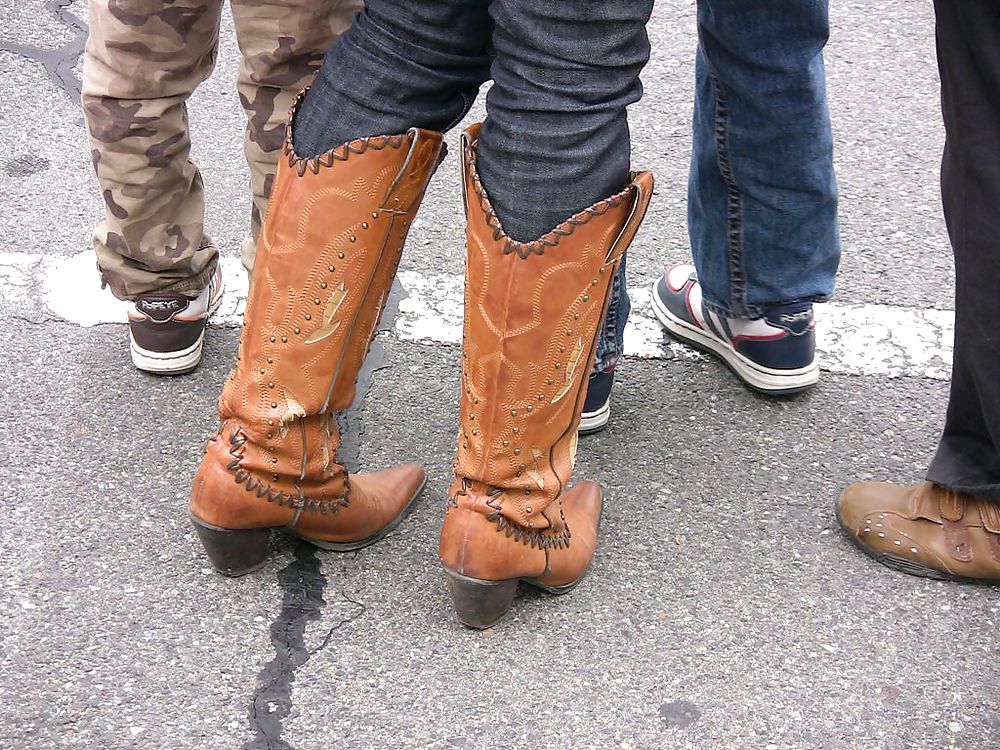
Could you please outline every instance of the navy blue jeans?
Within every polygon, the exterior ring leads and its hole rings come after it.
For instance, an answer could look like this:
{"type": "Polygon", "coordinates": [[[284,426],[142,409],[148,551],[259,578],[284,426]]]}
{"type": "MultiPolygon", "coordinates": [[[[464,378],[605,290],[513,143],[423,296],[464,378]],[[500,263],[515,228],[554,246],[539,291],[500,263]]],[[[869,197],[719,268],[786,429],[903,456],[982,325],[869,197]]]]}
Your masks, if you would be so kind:
{"type": "MultiPolygon", "coordinates": [[[[293,135],[296,151],[303,156],[316,155],[349,140],[363,136],[402,132],[413,126],[444,132],[456,125],[470,109],[483,82],[494,80],[486,101],[487,114],[478,143],[478,165],[482,182],[508,235],[523,242],[535,239],[582,209],[620,190],[629,181],[630,141],[625,108],[642,96],[639,73],[650,55],[645,26],[652,9],[652,0],[563,0],[555,4],[515,0],[368,0],[350,30],[330,49],[297,118],[293,135]]],[[[627,310],[615,305],[597,366],[605,370],[621,352],[620,336],[627,310]]],[[[615,283],[619,299],[624,289],[623,269],[615,283]]]]}
{"type": "Polygon", "coordinates": [[[832,135],[826,99],[823,51],[829,34],[828,0],[699,0],[693,145],[688,201],[688,224],[693,257],[706,302],[722,314],[756,318],[769,306],[796,301],[825,301],[832,293],[840,255],[836,184],[832,160],[832,135]]]}

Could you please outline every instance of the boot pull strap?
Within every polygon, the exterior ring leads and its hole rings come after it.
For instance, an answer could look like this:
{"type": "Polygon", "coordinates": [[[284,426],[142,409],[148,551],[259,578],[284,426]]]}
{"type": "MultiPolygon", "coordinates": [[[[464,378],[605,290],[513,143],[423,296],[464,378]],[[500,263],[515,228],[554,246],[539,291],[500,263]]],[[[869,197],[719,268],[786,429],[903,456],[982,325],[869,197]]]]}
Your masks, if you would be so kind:
{"type": "Polygon", "coordinates": [[[479,133],[481,129],[481,124],[477,123],[460,134],[460,145],[461,151],[460,158],[462,170],[462,177],[461,182],[463,202],[463,207],[468,217],[470,208],[468,198],[468,181],[467,177],[469,169],[470,158],[473,142],[478,139],[479,133]]]}
{"type": "Polygon", "coordinates": [[[423,195],[430,179],[443,157],[443,142],[440,134],[412,127],[407,134],[410,139],[410,147],[405,160],[380,207],[383,210],[395,212],[410,212],[423,195]]]}
{"type": "Polygon", "coordinates": [[[605,260],[605,266],[616,264],[631,244],[646,213],[653,193],[653,176],[651,172],[645,171],[633,174],[631,186],[635,189],[636,195],[630,214],[616,240],[612,243],[605,260]]]}

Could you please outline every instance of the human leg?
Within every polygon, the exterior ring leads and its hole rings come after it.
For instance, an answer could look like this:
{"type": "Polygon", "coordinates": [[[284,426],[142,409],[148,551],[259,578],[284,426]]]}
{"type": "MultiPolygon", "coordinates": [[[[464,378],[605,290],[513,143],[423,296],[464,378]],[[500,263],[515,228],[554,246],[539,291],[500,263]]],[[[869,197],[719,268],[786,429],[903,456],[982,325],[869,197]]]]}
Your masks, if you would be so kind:
{"type": "Polygon", "coordinates": [[[1000,312],[1000,216],[996,210],[1000,202],[1000,64],[1000,9],[993,3],[978,0],[968,3],[939,0],[936,4],[939,41],[939,63],[942,85],[942,110],[947,134],[941,173],[943,206],[955,259],[956,276],[954,357],[949,405],[943,435],[927,476],[932,482],[1000,502],[1000,343],[995,322],[1000,312]]]}
{"type": "MultiPolygon", "coordinates": [[[[412,125],[444,131],[456,124],[470,108],[480,84],[492,74],[504,79],[489,106],[505,114],[499,127],[488,123],[484,151],[486,177],[501,217],[507,217],[512,235],[526,240],[548,231],[572,213],[608,194],[626,178],[629,144],[627,127],[623,127],[625,105],[639,96],[640,86],[635,76],[619,85],[618,101],[590,102],[568,96],[545,105],[556,111],[545,125],[560,128],[560,113],[572,106],[579,115],[579,129],[564,132],[535,126],[530,131],[540,133],[537,144],[524,138],[524,118],[540,114],[523,105],[538,85],[550,87],[557,78],[571,78],[580,65],[600,65],[624,75],[649,53],[646,49],[612,50],[591,24],[577,24],[575,33],[584,33],[586,44],[574,44],[572,52],[549,56],[557,65],[543,74],[552,81],[524,79],[518,64],[501,61],[489,69],[493,56],[492,21],[485,12],[486,4],[475,0],[458,4],[416,3],[404,8],[378,2],[359,18],[357,33],[329,53],[330,59],[321,71],[304,106],[296,136],[299,152],[311,154],[356,135],[394,132],[412,125]],[[569,163],[587,165],[568,180],[556,172],[546,172],[550,152],[577,148],[590,132],[596,134],[593,143],[601,158],[579,160],[570,154],[569,163]],[[369,64],[378,72],[359,86],[350,65],[369,64]],[[408,41],[382,61],[379,50],[399,44],[401,39],[408,41]],[[423,38],[412,38],[412,29],[430,28],[423,38]],[[504,161],[503,171],[491,167],[498,158],[504,161]]],[[[598,357],[593,372],[608,379],[622,352],[624,327],[630,307],[621,267],[607,321],[601,328],[598,357]]],[[[588,415],[587,427],[607,422],[607,398],[588,415]]],[[[500,49],[516,44],[516,27],[498,35],[500,49]]]]}
{"type": "Polygon", "coordinates": [[[225,385],[219,404],[221,429],[210,441],[191,488],[191,518],[214,566],[225,575],[240,575],[258,568],[267,556],[270,530],[283,529],[324,549],[350,552],[378,541],[399,522],[424,485],[425,473],[419,465],[410,464],[367,474],[349,473],[338,456],[340,442],[339,415],[354,402],[356,379],[378,325],[408,231],[442,151],[441,134],[413,129],[405,134],[357,139],[311,159],[300,158],[286,141],[259,244],[236,365],[225,385]],[[356,191],[358,183],[367,186],[363,195],[356,191]]]}
{"type": "MultiPolygon", "coordinates": [[[[489,117],[484,124],[479,149],[479,171],[489,190],[492,204],[510,237],[527,242],[544,234],[576,212],[618,191],[628,180],[630,140],[625,111],[642,93],[637,72],[648,57],[648,41],[631,35],[635,20],[649,14],[645,2],[632,6],[605,4],[580,15],[578,8],[557,18],[549,12],[525,13],[515,2],[493,6],[497,21],[495,36],[496,60],[492,69],[495,84],[488,95],[489,117]],[[588,92],[574,87],[581,77],[602,78],[602,85],[588,92]],[[537,48],[522,43],[531,38],[542,40],[537,48]],[[525,206],[540,206],[541,210],[525,210],[525,206]]],[[[610,388],[614,369],[622,355],[624,327],[630,310],[623,262],[615,277],[613,294],[605,321],[599,326],[597,355],[590,372],[595,376],[582,430],[591,431],[604,427],[610,414],[610,388]]]]}
{"type": "Polygon", "coordinates": [[[811,303],[825,300],[832,294],[839,257],[839,235],[836,214],[837,194],[832,162],[832,138],[826,99],[822,51],[828,36],[828,0],[774,0],[749,4],[734,0],[699,0],[693,148],[688,197],[688,225],[695,267],[676,267],[653,286],[654,311],[672,334],[721,358],[749,386],[768,393],[791,393],[810,387],[818,380],[811,303]]]}
{"type": "Polygon", "coordinates": [[[94,243],[102,278],[119,298],[130,299],[150,292],[194,295],[207,286],[217,263],[217,252],[204,235],[204,196],[201,175],[189,158],[190,146],[185,102],[198,84],[208,76],[214,66],[221,9],[220,0],[161,3],[133,0],[112,3],[106,1],[88,4],[90,32],[84,55],[82,102],[96,172],[107,208],[105,217],[95,230],[94,243]]]}
{"type": "MultiPolygon", "coordinates": [[[[220,400],[221,430],[211,441],[192,486],[191,517],[214,566],[227,575],[250,572],[265,560],[270,530],[283,528],[323,548],[344,551],[374,543],[399,521],[422,488],[425,476],[421,466],[408,465],[369,474],[349,473],[338,457],[339,437],[338,414],[352,405],[357,377],[391,287],[406,236],[443,149],[440,133],[402,125],[403,132],[358,137],[341,143],[333,142],[341,114],[380,131],[387,119],[366,120],[350,103],[378,108],[381,100],[354,91],[351,86],[395,96],[413,80],[412,100],[427,92],[420,77],[404,74],[419,62],[381,44],[432,35],[443,26],[418,27],[408,9],[427,9],[425,5],[369,0],[361,19],[326,56],[318,81],[289,125],[258,247],[237,363],[220,400]],[[316,106],[315,98],[345,97],[326,112],[316,106]],[[384,17],[405,25],[392,34],[380,24],[384,17]],[[304,142],[322,150],[302,157],[297,150],[304,142]],[[340,54],[335,51],[345,43],[352,52],[340,54]],[[391,79],[378,84],[380,74],[391,79]]],[[[482,45],[471,36],[458,40],[469,45],[469,66],[451,92],[439,92],[437,101],[462,111],[480,83],[475,69],[482,45]]],[[[458,17],[452,30],[471,27],[476,20],[458,17]]],[[[433,3],[442,14],[453,11],[455,3],[433,3]]],[[[467,3],[469,11],[485,18],[485,10],[467,3]]]]}
{"type": "Polygon", "coordinates": [[[485,0],[424,0],[417,2],[378,0],[368,3],[339,43],[331,47],[302,106],[293,135],[295,150],[309,157],[357,137],[403,132],[414,126],[443,133],[458,123],[473,104],[482,83],[488,80],[491,60],[490,33],[492,26],[485,0]]]}
{"type": "Polygon", "coordinates": [[[955,336],[951,390],[944,430],[923,486],[900,487],[885,483],[859,483],[846,488],[837,506],[841,525],[861,548],[883,563],[908,573],[946,579],[973,579],[1000,582],[1000,348],[995,323],[1000,307],[996,292],[1000,278],[1000,220],[995,209],[1000,202],[1000,165],[995,154],[1000,140],[1000,8],[988,0],[937,0],[935,7],[946,142],[941,174],[943,205],[956,263],[955,336]]]}
{"type": "Polygon", "coordinates": [[[468,247],[460,429],[455,483],[451,487],[439,550],[460,621],[473,627],[489,627],[509,609],[519,580],[561,594],[577,584],[589,566],[595,550],[602,502],[600,487],[585,481],[569,489],[587,375],[595,355],[597,329],[604,317],[616,268],[641,221],[653,187],[650,174],[629,175],[627,150],[618,154],[618,146],[628,139],[623,107],[638,92],[638,75],[648,50],[644,27],[651,7],[645,3],[563,3],[557,18],[537,6],[495,1],[490,9],[496,24],[494,85],[487,100],[488,116],[482,127],[469,129],[463,142],[468,247]],[[562,181],[590,183],[575,193],[616,188],[589,204],[579,205],[554,228],[526,201],[510,201],[505,215],[494,204],[495,186],[510,200],[513,184],[529,195],[541,190],[547,178],[548,201],[567,209],[562,181]],[[524,242],[508,232],[505,221],[526,229],[551,226],[524,242]],[[529,171],[527,162],[508,168],[522,159],[526,149],[542,164],[530,180],[520,177],[529,171]],[[491,177],[479,170],[487,152],[492,160],[491,177]],[[541,132],[561,134],[566,142],[542,136],[541,132]],[[589,42],[581,45],[579,37],[585,26],[589,42]]]}
{"type": "Polygon", "coordinates": [[[747,4],[738,0],[698,0],[699,47],[697,52],[693,150],[689,188],[689,230],[694,260],[705,300],[711,308],[730,316],[760,318],[769,307],[800,301],[824,301],[832,294],[839,257],[839,235],[836,214],[837,194],[832,162],[832,137],[826,98],[823,52],[829,33],[828,0],[771,0],[747,4]]]}
{"type": "Polygon", "coordinates": [[[84,55],[82,98],[94,165],[106,206],[105,216],[95,229],[93,241],[101,276],[117,297],[133,301],[129,311],[130,355],[137,368],[162,375],[191,371],[200,361],[205,322],[220,302],[222,286],[217,267],[218,253],[204,232],[204,194],[201,176],[189,158],[190,144],[185,102],[198,84],[208,76],[215,62],[221,1],[164,3],[129,0],[113,3],[98,1],[89,4],[90,31],[84,55]]]}
{"type": "Polygon", "coordinates": [[[243,263],[249,272],[252,267],[256,243],[272,186],[276,165],[283,143],[289,108],[299,92],[306,87],[319,67],[328,48],[349,27],[353,16],[363,8],[363,0],[269,0],[262,2],[247,0],[231,0],[237,37],[242,54],[237,83],[241,102],[247,117],[244,150],[249,168],[253,203],[251,211],[250,236],[242,248],[243,263]]]}
{"type": "MultiPolygon", "coordinates": [[[[645,3],[629,6],[609,3],[580,15],[578,7],[556,19],[551,10],[525,14],[517,3],[500,3],[493,7],[497,19],[495,46],[497,56],[491,71],[496,82],[488,95],[490,117],[485,121],[479,147],[479,171],[490,192],[492,204],[510,237],[527,242],[544,234],[576,212],[618,191],[628,180],[630,140],[625,111],[642,93],[637,73],[648,57],[648,42],[630,35],[633,23],[649,11],[645,3]],[[587,92],[575,86],[582,78],[602,78],[602,84],[587,92]],[[523,41],[534,38],[544,41],[536,49],[523,41]],[[540,210],[524,210],[537,204],[540,210]]],[[[610,413],[610,385],[623,348],[623,331],[630,310],[623,263],[616,275],[613,295],[606,318],[598,332],[598,352],[591,372],[595,377],[583,429],[590,432],[605,426],[610,413]]]]}

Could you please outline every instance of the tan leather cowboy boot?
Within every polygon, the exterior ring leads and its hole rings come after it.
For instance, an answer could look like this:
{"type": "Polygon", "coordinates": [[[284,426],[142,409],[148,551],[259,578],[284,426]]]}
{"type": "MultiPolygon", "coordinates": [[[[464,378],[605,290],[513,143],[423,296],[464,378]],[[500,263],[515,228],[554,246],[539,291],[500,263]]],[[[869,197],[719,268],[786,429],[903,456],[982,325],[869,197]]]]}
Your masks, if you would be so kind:
{"type": "Polygon", "coordinates": [[[215,568],[226,575],[240,575],[261,566],[266,556],[270,529],[282,528],[320,547],[340,551],[355,550],[377,541],[399,521],[426,481],[420,465],[408,465],[370,474],[349,475],[336,458],[340,442],[336,415],[354,402],[357,376],[374,335],[399,262],[405,238],[443,148],[440,133],[412,129],[405,134],[364,138],[349,142],[313,159],[300,159],[294,152],[289,124],[253,271],[237,362],[218,401],[222,425],[209,444],[192,486],[190,509],[194,525],[215,568]]]}
{"type": "Polygon", "coordinates": [[[1000,583],[1000,506],[983,498],[950,490],[928,482],[913,487],[877,482],[864,482],[851,485],[843,492],[838,503],[838,520],[853,542],[869,555],[887,566],[908,574],[948,580],[1000,583]]]}
{"type": "Polygon", "coordinates": [[[520,580],[554,593],[566,593],[582,578],[594,556],[603,495],[597,483],[585,481],[567,490],[576,451],[577,433],[589,371],[595,358],[596,334],[604,316],[617,264],[633,238],[646,211],[653,184],[650,173],[638,173],[624,190],[578,213],[536,241],[525,244],[506,237],[475,171],[478,125],[463,134],[464,193],[467,218],[467,255],[460,429],[455,481],[449,492],[449,505],[442,528],[439,551],[460,622],[479,629],[493,625],[510,607],[520,580]]]}

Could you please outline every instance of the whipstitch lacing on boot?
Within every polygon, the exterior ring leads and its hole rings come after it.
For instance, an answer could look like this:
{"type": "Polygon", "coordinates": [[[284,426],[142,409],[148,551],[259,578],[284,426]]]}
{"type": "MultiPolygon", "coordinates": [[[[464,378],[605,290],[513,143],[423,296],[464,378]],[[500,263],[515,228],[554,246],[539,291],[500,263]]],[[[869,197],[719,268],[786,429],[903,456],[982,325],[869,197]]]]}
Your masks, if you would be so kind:
{"type": "MultiPolygon", "coordinates": [[[[350,481],[345,471],[345,496],[337,500],[327,501],[311,499],[301,494],[296,496],[277,490],[273,486],[253,477],[250,472],[242,467],[245,450],[246,437],[238,427],[234,426],[229,434],[229,452],[232,458],[226,466],[227,470],[234,473],[236,483],[243,485],[245,491],[255,493],[257,497],[279,505],[311,512],[318,512],[323,515],[337,513],[341,507],[349,507],[350,481]]],[[[219,431],[220,436],[224,429],[224,424],[219,431]]],[[[213,436],[212,441],[218,439],[213,436]]]]}
{"type": "Polygon", "coordinates": [[[546,249],[558,245],[562,237],[569,236],[580,226],[618,206],[628,199],[634,188],[630,185],[618,193],[600,201],[578,213],[538,239],[526,243],[515,240],[506,235],[481,182],[476,168],[477,154],[475,144],[467,142],[465,146],[469,174],[481,209],[484,213],[487,223],[493,230],[494,241],[504,240],[503,253],[508,254],[515,253],[523,260],[532,254],[543,255],[546,249]]]}
{"type": "MultiPolygon", "coordinates": [[[[503,489],[495,486],[488,486],[486,504],[495,511],[485,517],[497,525],[498,532],[504,533],[508,538],[512,537],[517,541],[533,548],[542,549],[548,549],[555,548],[564,549],[569,547],[571,534],[564,515],[561,502],[558,498],[554,501],[558,504],[560,516],[564,531],[560,536],[546,536],[543,531],[528,530],[511,522],[502,514],[499,499],[503,493],[503,489]]],[[[468,492],[472,485],[472,479],[462,478],[462,488],[455,492],[455,496],[468,496],[468,492]]],[[[449,497],[447,505],[451,507],[459,507],[457,499],[449,497]]]]}
{"type": "Polygon", "coordinates": [[[402,134],[391,135],[371,136],[353,140],[317,156],[306,158],[298,156],[294,149],[292,135],[294,120],[300,105],[310,88],[306,87],[295,97],[289,110],[288,119],[285,126],[285,137],[282,151],[288,159],[289,167],[294,168],[299,176],[303,176],[307,169],[317,174],[321,167],[331,167],[337,162],[344,162],[353,154],[361,154],[369,150],[381,150],[385,148],[400,148],[407,140],[407,136],[402,134]]]}

